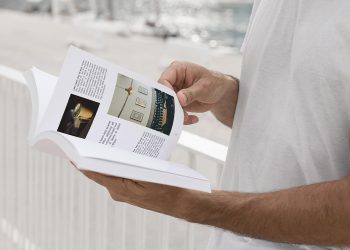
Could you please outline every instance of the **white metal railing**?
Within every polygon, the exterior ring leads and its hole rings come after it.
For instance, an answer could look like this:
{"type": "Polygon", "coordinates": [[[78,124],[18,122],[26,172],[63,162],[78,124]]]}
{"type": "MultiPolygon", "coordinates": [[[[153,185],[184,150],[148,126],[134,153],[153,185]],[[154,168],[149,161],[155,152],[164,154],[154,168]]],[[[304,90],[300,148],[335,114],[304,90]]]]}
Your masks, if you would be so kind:
{"type": "MultiPolygon", "coordinates": [[[[209,229],[204,226],[192,224],[173,218],[112,201],[105,190],[91,182],[72,167],[67,161],[41,153],[28,147],[26,138],[30,117],[30,101],[28,91],[20,72],[0,65],[0,112],[1,116],[0,131],[0,249],[49,250],[94,250],[98,249],[105,250],[112,249],[131,250],[204,249],[209,235],[209,229]]],[[[212,181],[215,185],[220,174],[226,153],[226,147],[195,135],[184,132],[174,153],[174,158],[179,158],[190,166],[213,176],[212,181]],[[210,165],[210,169],[203,167],[210,165]]]]}

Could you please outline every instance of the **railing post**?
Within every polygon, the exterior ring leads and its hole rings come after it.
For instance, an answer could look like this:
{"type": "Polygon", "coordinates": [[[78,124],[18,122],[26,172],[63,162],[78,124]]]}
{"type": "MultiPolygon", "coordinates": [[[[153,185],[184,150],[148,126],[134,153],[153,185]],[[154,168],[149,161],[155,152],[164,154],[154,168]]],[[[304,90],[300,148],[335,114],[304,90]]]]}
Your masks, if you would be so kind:
{"type": "MultiPolygon", "coordinates": [[[[6,177],[5,154],[5,140],[3,139],[1,140],[0,141],[0,173],[1,171],[0,178],[0,249],[6,249],[6,241],[7,243],[5,232],[5,220],[6,198],[6,183],[5,185],[6,177]]],[[[5,83],[2,82],[5,80],[0,78],[0,99],[5,101],[6,103],[6,94],[4,90],[5,88],[5,83]]],[[[5,125],[6,121],[2,121],[4,122],[0,122],[0,138],[5,138],[5,125]]],[[[0,110],[1,114],[5,114],[6,110],[6,105],[0,105],[0,110]]]]}
{"type": "MultiPolygon", "coordinates": [[[[188,250],[194,250],[195,246],[194,239],[195,235],[194,226],[192,223],[187,223],[187,231],[186,248],[188,250]]],[[[196,162],[196,158],[193,152],[188,152],[189,162],[189,166],[194,169],[198,168],[197,167],[196,162]]]]}
{"type": "Polygon", "coordinates": [[[145,250],[146,236],[146,214],[145,210],[141,209],[138,209],[136,213],[136,218],[137,216],[136,223],[136,234],[135,241],[137,242],[136,247],[137,250],[145,250]]]}
{"type": "Polygon", "coordinates": [[[92,14],[93,12],[94,18],[95,19],[97,19],[98,18],[99,10],[97,2],[96,1],[98,0],[89,0],[89,3],[92,14]]]}
{"type": "Polygon", "coordinates": [[[122,249],[120,250],[126,250],[126,232],[127,228],[126,224],[126,220],[127,212],[126,214],[127,206],[124,202],[121,206],[122,206],[121,219],[121,229],[122,227],[121,234],[121,245],[122,249]]]}
{"type": "Polygon", "coordinates": [[[161,218],[161,225],[160,230],[161,228],[160,237],[160,242],[161,250],[168,250],[169,248],[169,228],[170,218],[169,216],[161,215],[160,214],[161,218]]]}
{"type": "MultiPolygon", "coordinates": [[[[4,113],[5,131],[5,140],[6,144],[4,152],[5,166],[6,170],[4,174],[5,176],[5,191],[4,189],[5,195],[5,222],[7,234],[6,237],[8,237],[6,247],[6,249],[9,249],[13,243],[12,242],[13,230],[12,226],[14,222],[15,212],[15,196],[13,195],[15,178],[13,171],[14,171],[14,159],[15,157],[14,152],[15,152],[13,136],[14,136],[14,129],[12,128],[13,124],[12,121],[15,119],[13,110],[7,108],[4,113]]],[[[13,86],[8,86],[7,88],[5,100],[5,107],[12,107],[13,103],[11,98],[13,93],[13,86]]]]}
{"type": "Polygon", "coordinates": [[[51,0],[51,9],[52,13],[51,13],[54,19],[57,19],[59,17],[60,11],[60,3],[59,5],[60,0],[51,0]]]}

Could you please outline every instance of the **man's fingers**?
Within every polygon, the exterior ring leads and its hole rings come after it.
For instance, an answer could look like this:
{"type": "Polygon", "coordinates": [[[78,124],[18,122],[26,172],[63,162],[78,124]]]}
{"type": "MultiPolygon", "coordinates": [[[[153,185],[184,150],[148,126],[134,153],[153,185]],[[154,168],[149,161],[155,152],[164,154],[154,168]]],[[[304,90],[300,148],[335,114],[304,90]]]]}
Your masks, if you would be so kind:
{"type": "Polygon", "coordinates": [[[179,100],[182,107],[185,107],[198,99],[202,97],[203,88],[201,86],[197,85],[192,85],[191,87],[184,89],[180,90],[177,94],[177,96],[179,100]]]}
{"type": "Polygon", "coordinates": [[[169,66],[161,75],[158,81],[160,83],[172,89],[173,89],[173,85],[175,84],[177,79],[177,75],[176,68],[171,66],[169,66]]]}
{"type": "Polygon", "coordinates": [[[187,76],[187,70],[189,63],[183,62],[174,61],[161,75],[158,81],[159,82],[167,86],[172,88],[175,92],[177,92],[186,86],[186,83],[191,82],[191,80],[187,80],[192,78],[187,76]]]}
{"type": "Polygon", "coordinates": [[[184,112],[184,125],[191,125],[197,123],[198,123],[199,119],[196,115],[191,115],[186,112],[184,112]]]}
{"type": "Polygon", "coordinates": [[[113,184],[115,184],[118,182],[122,183],[121,182],[121,178],[104,175],[96,172],[84,170],[81,170],[81,171],[86,177],[95,182],[103,186],[107,187],[107,188],[113,184]]]}
{"type": "Polygon", "coordinates": [[[135,195],[141,195],[145,191],[145,187],[137,182],[129,179],[122,178],[111,176],[109,176],[94,172],[90,171],[82,170],[81,172],[87,177],[97,183],[107,188],[113,199],[121,201],[121,200],[125,200],[125,195],[130,195],[128,196],[135,195]]]}
{"type": "Polygon", "coordinates": [[[187,95],[183,93],[185,91],[181,90],[177,93],[177,96],[181,106],[184,107],[187,105],[188,99],[187,95]]]}
{"type": "Polygon", "coordinates": [[[130,192],[134,195],[141,196],[145,193],[145,187],[142,185],[132,180],[128,179],[123,179],[123,181],[125,188],[128,193],[130,192]]]}
{"type": "Polygon", "coordinates": [[[172,85],[168,80],[160,78],[158,81],[158,82],[167,87],[174,90],[173,86],[172,85]]]}
{"type": "Polygon", "coordinates": [[[210,110],[210,109],[212,105],[210,104],[203,103],[196,101],[183,108],[185,112],[189,112],[202,113],[207,111],[210,110]]]}
{"type": "Polygon", "coordinates": [[[81,170],[81,171],[87,178],[96,183],[102,186],[106,187],[106,180],[101,176],[100,175],[90,171],[85,171],[81,170]]]}
{"type": "Polygon", "coordinates": [[[80,170],[86,177],[95,182],[101,185],[104,185],[105,181],[103,177],[99,174],[91,171],[84,170],[80,170]]]}
{"type": "Polygon", "coordinates": [[[186,121],[185,125],[190,125],[198,123],[199,119],[196,115],[189,115],[187,122],[186,121]]]}

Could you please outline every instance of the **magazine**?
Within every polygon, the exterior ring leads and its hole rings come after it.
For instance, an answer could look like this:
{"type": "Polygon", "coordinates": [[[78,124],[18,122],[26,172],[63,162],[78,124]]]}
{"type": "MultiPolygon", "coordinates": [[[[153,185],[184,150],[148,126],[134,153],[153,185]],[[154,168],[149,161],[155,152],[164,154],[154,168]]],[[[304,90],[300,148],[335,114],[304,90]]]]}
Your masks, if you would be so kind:
{"type": "Polygon", "coordinates": [[[210,185],[208,179],[187,166],[168,161],[171,153],[177,143],[183,127],[183,111],[174,91],[156,82],[92,55],[75,47],[70,47],[59,78],[33,68],[24,73],[25,78],[29,86],[32,104],[32,114],[31,127],[29,133],[29,141],[32,146],[41,151],[68,159],[79,169],[93,171],[108,175],[198,190],[210,193],[210,185]]]}

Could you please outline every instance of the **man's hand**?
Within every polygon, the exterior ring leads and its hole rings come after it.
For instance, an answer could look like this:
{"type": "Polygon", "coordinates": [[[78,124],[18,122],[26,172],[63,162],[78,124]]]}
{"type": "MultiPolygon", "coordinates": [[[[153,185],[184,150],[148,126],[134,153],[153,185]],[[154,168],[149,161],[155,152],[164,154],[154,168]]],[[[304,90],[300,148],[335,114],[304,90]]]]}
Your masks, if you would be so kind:
{"type": "Polygon", "coordinates": [[[198,122],[198,117],[195,115],[190,115],[186,112],[201,112],[212,111],[218,120],[230,127],[232,126],[238,95],[238,80],[218,72],[209,70],[197,64],[186,62],[179,62],[175,61],[164,71],[158,81],[163,84],[173,89],[176,93],[181,105],[185,111],[185,115],[184,124],[188,125],[198,122]]]}
{"type": "Polygon", "coordinates": [[[137,181],[116,177],[109,176],[89,171],[80,170],[85,176],[106,188],[113,200],[130,204],[149,210],[179,218],[184,219],[186,218],[187,211],[187,207],[196,196],[199,196],[204,193],[197,191],[189,190],[175,187],[152,183],[137,181]]]}

